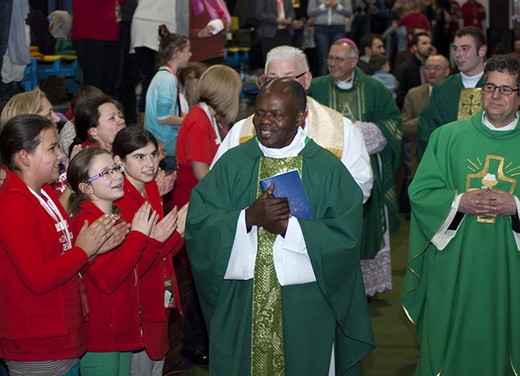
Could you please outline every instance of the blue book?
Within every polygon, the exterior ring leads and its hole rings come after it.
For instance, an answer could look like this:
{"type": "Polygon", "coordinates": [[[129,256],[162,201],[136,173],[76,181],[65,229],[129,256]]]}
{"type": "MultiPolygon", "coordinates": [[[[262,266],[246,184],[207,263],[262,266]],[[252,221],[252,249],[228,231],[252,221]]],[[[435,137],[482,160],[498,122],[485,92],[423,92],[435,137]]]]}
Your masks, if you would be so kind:
{"type": "Polygon", "coordinates": [[[260,181],[261,186],[263,191],[267,190],[272,182],[275,185],[273,195],[278,198],[287,197],[289,202],[290,210],[291,215],[299,219],[314,220],[314,219],[298,170],[292,170],[287,172],[278,174],[260,181]]]}

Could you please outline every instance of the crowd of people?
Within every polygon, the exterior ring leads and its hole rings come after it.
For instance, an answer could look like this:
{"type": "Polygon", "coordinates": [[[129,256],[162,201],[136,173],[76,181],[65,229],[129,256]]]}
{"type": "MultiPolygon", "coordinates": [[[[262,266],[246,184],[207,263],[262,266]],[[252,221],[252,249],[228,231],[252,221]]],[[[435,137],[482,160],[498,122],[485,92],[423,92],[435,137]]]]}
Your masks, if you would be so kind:
{"type": "Polygon", "coordinates": [[[368,307],[371,298],[392,289],[390,236],[404,219],[410,221],[409,257],[401,301],[421,344],[416,375],[514,375],[520,367],[520,343],[515,336],[520,308],[515,298],[520,250],[520,200],[517,194],[520,88],[520,46],[510,54],[491,56],[481,22],[487,17],[481,3],[471,0],[461,6],[455,1],[363,2],[342,0],[258,1],[249,6],[257,21],[262,72],[250,117],[240,112],[242,80],[237,70],[224,64],[224,44],[235,8],[222,0],[189,0],[169,9],[164,0],[59,1],[74,14],[71,37],[84,75],[84,85],[74,93],[67,114],[58,114],[41,88],[20,93],[18,68],[25,57],[10,47],[24,39],[11,37],[29,10],[16,0],[0,5],[0,16],[8,14],[11,33],[6,34],[1,87],[4,97],[0,119],[0,347],[0,375],[83,375],[161,376],[169,346],[168,327],[172,309],[183,315],[183,357],[208,367],[211,375],[362,375],[361,361],[375,346],[368,307]],[[195,284],[188,304],[182,305],[175,267],[186,268],[195,284]],[[314,35],[315,51],[303,48],[301,35],[314,35]],[[277,193],[287,185],[296,198],[277,193]],[[141,82],[140,102],[136,103],[135,86],[141,82]],[[344,17],[353,16],[355,21],[347,25],[344,17]],[[178,13],[190,14],[188,24],[178,13]],[[264,179],[277,178],[263,187],[264,179]],[[301,207],[312,215],[302,216],[301,207]]]}

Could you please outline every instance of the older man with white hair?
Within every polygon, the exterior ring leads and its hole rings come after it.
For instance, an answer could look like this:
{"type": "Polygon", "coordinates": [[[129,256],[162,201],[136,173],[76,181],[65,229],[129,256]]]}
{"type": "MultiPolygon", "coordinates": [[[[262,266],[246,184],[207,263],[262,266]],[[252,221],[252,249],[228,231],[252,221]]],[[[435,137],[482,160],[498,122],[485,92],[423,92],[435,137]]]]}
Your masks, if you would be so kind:
{"type": "MultiPolygon", "coordinates": [[[[308,97],[306,116],[303,128],[304,132],[319,145],[335,154],[347,168],[363,192],[363,198],[364,202],[369,198],[373,182],[373,177],[368,153],[360,131],[351,121],[335,111],[322,105],[312,98],[308,97]]],[[[298,48],[287,46],[281,46],[272,49],[267,55],[265,70],[265,77],[267,81],[277,78],[292,78],[302,85],[304,89],[308,90],[312,80],[312,76],[305,54],[298,48]]],[[[255,131],[252,121],[253,115],[234,125],[220,146],[214,160],[213,164],[229,149],[245,142],[255,135],[255,131]]]]}

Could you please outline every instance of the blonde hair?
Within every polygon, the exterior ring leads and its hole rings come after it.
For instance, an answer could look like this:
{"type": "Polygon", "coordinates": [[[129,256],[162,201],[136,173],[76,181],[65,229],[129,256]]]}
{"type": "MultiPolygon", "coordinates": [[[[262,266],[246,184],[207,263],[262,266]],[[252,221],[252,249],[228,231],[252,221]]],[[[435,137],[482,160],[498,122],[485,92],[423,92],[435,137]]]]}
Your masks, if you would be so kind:
{"type": "Polygon", "coordinates": [[[41,105],[42,99],[46,98],[45,94],[37,87],[33,90],[28,92],[22,93],[15,95],[8,101],[3,110],[1,116],[0,120],[2,127],[12,118],[18,115],[25,114],[37,114],[41,109],[41,105]]]}
{"type": "Polygon", "coordinates": [[[239,110],[239,99],[242,88],[242,82],[238,73],[233,69],[227,66],[221,65],[214,65],[209,68],[202,74],[197,87],[197,96],[198,102],[204,102],[215,110],[218,116],[228,124],[232,123],[235,119],[239,110]]]}

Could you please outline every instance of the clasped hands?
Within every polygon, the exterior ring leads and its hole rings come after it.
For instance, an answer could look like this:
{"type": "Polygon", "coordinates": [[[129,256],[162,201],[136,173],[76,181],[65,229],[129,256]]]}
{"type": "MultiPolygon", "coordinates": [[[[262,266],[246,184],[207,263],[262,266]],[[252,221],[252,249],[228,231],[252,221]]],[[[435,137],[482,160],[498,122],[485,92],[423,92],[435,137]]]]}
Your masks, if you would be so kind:
{"type": "Polygon", "coordinates": [[[336,0],[325,0],[324,5],[327,8],[332,8],[334,9],[338,7],[338,1],[336,0]]]}
{"type": "Polygon", "coordinates": [[[248,233],[254,225],[261,227],[274,234],[278,234],[284,236],[286,232],[290,215],[290,209],[288,200],[286,197],[278,198],[274,197],[273,193],[274,189],[274,183],[272,183],[267,190],[262,193],[251,205],[245,212],[247,229],[248,233]]]}
{"type": "Polygon", "coordinates": [[[515,197],[507,192],[491,188],[486,188],[479,190],[475,190],[464,193],[461,198],[459,204],[459,211],[465,214],[482,216],[487,217],[508,216],[513,215],[517,212],[515,197]]]}

